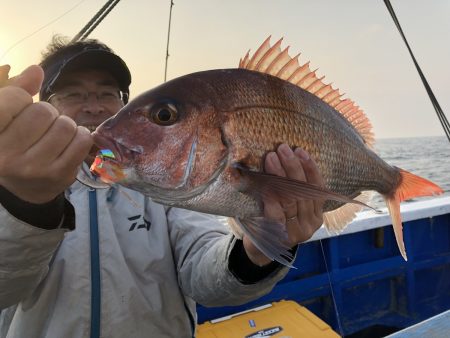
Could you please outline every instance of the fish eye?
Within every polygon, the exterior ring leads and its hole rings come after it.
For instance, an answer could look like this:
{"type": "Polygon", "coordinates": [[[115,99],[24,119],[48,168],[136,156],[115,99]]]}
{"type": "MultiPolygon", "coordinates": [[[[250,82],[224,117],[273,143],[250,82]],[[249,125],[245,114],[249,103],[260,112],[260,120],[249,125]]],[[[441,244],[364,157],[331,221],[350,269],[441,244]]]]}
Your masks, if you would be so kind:
{"type": "Polygon", "coordinates": [[[156,106],[152,108],[151,115],[152,120],[156,123],[160,125],[164,125],[165,126],[173,124],[177,120],[178,116],[178,112],[177,108],[174,104],[168,103],[164,103],[156,106]]]}

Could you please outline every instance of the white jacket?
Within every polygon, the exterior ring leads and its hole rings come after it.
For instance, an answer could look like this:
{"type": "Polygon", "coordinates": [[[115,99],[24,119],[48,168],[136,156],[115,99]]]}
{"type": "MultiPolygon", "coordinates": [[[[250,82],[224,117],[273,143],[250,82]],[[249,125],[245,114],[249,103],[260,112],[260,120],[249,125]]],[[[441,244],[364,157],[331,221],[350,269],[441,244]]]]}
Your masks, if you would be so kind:
{"type": "Polygon", "coordinates": [[[287,272],[287,268],[280,268],[257,284],[245,285],[238,281],[228,269],[228,256],[236,240],[214,216],[173,208],[167,208],[153,202],[141,194],[121,187],[94,191],[76,182],[66,194],[66,198],[76,207],[76,228],[72,232],[65,229],[46,230],[29,225],[12,216],[0,204],[0,337],[17,338],[47,337],[51,338],[88,337],[192,337],[196,319],[195,301],[209,307],[243,303],[267,293],[287,272]],[[89,199],[98,203],[89,206],[89,199]]]}

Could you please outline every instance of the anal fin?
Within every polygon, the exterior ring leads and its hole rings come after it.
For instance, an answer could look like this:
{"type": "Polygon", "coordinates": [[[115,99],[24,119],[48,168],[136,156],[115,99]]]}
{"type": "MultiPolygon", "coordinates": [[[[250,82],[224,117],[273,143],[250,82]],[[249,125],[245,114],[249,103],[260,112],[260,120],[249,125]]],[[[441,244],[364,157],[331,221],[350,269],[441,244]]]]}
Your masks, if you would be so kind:
{"type": "MultiPolygon", "coordinates": [[[[328,232],[332,234],[338,234],[343,231],[350,222],[356,217],[356,213],[360,211],[364,207],[356,204],[346,204],[332,211],[327,212],[323,214],[324,224],[328,232]]],[[[354,199],[360,202],[366,204],[372,200],[374,193],[370,191],[364,191],[354,199]]]]}

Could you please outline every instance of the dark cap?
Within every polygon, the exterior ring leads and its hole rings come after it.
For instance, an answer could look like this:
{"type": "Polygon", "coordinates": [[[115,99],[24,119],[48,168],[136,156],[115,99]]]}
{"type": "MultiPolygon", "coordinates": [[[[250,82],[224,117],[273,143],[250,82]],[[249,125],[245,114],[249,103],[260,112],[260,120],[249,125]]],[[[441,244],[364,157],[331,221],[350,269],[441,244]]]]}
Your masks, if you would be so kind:
{"type": "Polygon", "coordinates": [[[129,87],[131,80],[131,74],[125,62],[117,55],[107,50],[87,48],[75,53],[64,53],[56,57],[46,64],[41,64],[44,70],[44,80],[39,94],[41,101],[46,101],[52,93],[59,80],[64,75],[69,72],[87,69],[103,70],[111,74],[118,83],[121,91],[124,95],[124,103],[128,103],[129,87]]]}

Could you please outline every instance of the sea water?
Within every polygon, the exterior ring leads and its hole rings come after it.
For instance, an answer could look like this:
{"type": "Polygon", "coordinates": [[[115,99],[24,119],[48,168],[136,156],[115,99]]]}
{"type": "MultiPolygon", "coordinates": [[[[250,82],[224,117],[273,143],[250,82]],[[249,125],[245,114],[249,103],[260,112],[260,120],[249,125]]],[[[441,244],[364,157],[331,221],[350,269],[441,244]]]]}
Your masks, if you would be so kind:
{"type": "MultiPolygon", "coordinates": [[[[434,137],[400,138],[382,139],[377,140],[375,144],[375,151],[381,158],[391,165],[396,166],[427,179],[438,185],[445,191],[444,195],[450,195],[450,141],[444,136],[438,136],[434,137]]],[[[372,206],[381,207],[386,206],[381,196],[377,194],[374,198],[372,206]]]]}

